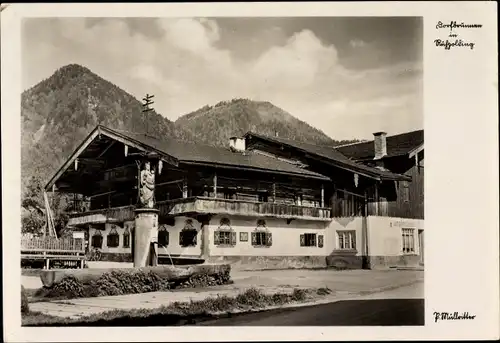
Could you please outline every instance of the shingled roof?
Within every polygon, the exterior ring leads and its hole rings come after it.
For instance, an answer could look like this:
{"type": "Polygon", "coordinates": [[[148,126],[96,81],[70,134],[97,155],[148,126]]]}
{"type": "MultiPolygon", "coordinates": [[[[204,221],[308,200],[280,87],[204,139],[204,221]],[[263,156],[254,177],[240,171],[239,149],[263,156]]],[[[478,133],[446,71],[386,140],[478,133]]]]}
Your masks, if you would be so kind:
{"type": "Polygon", "coordinates": [[[201,144],[187,143],[168,138],[159,139],[149,135],[112,129],[101,127],[105,130],[108,130],[127,138],[133,140],[167,154],[175,158],[181,163],[189,163],[209,165],[224,167],[244,168],[259,171],[265,171],[273,173],[284,174],[324,180],[331,180],[328,177],[299,167],[290,163],[256,153],[250,152],[241,153],[232,151],[226,148],[212,146],[201,144]]]}
{"type": "Polygon", "coordinates": [[[354,172],[362,173],[376,178],[392,180],[407,180],[409,177],[393,173],[389,171],[371,167],[358,163],[347,157],[333,147],[320,145],[316,145],[278,137],[273,137],[262,135],[252,132],[248,132],[244,137],[249,137],[251,136],[259,138],[262,140],[273,142],[297,149],[330,161],[331,162],[354,172]]]}
{"type": "MultiPolygon", "coordinates": [[[[420,146],[424,143],[424,130],[413,131],[405,133],[386,137],[387,151],[386,158],[405,155],[409,153],[420,146]]],[[[336,150],[348,157],[355,160],[366,160],[374,158],[374,140],[365,142],[336,147],[336,150]]]]}

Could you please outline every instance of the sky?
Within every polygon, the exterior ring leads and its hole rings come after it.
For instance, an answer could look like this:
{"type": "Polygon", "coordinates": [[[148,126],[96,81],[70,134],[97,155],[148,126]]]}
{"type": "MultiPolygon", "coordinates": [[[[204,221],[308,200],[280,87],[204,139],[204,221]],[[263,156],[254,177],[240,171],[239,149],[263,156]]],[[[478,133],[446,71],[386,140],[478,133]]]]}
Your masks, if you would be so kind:
{"type": "Polygon", "coordinates": [[[173,121],[180,116],[204,106],[235,98],[245,98],[271,102],[298,118],[321,130],[334,139],[371,139],[373,132],[384,131],[390,135],[423,128],[423,19],[408,17],[320,17],[222,18],[36,18],[24,19],[22,29],[22,82],[24,91],[53,74],[57,69],[71,63],[80,64],[140,99],[147,93],[155,95],[153,106],[157,112],[173,121]]]}

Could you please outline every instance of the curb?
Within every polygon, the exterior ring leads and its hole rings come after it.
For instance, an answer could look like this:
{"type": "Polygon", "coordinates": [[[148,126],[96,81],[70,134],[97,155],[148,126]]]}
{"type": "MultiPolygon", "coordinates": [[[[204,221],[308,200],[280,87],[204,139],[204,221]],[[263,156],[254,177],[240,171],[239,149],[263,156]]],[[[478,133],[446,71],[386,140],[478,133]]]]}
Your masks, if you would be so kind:
{"type": "Polygon", "coordinates": [[[228,315],[236,314],[255,313],[268,311],[273,310],[289,308],[297,308],[318,305],[339,302],[337,301],[353,300],[362,296],[374,294],[397,289],[415,284],[424,281],[422,280],[415,280],[403,283],[398,285],[381,287],[368,291],[355,293],[343,292],[341,296],[337,296],[334,294],[313,301],[286,304],[277,306],[271,306],[258,309],[242,310],[237,310],[229,311],[218,313],[213,313],[211,314],[215,319],[224,317],[228,315]]]}

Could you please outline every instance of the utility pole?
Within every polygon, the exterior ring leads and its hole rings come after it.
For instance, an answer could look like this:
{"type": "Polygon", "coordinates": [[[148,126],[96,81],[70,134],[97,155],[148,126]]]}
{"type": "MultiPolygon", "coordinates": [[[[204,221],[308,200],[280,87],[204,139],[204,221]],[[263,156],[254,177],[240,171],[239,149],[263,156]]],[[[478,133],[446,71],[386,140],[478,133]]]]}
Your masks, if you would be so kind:
{"type": "Polygon", "coordinates": [[[148,134],[148,127],[146,117],[147,112],[149,112],[153,110],[154,109],[149,106],[155,103],[154,102],[150,100],[155,97],[152,95],[146,94],[146,97],[142,99],[143,101],[143,105],[142,103],[143,109],[144,117],[143,117],[146,129],[146,132],[144,133],[148,134]]]}

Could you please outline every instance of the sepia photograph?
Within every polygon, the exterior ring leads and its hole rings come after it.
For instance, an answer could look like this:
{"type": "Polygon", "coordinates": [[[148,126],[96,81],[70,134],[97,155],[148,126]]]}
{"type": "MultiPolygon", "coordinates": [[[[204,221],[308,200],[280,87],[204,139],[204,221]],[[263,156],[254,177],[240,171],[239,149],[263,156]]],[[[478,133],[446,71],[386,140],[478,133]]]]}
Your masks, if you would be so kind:
{"type": "MultiPolygon", "coordinates": [[[[424,131],[429,113],[424,103],[424,15],[317,15],[196,15],[191,15],[122,16],[90,15],[24,17],[20,19],[19,92],[20,168],[18,198],[20,249],[8,263],[20,267],[20,317],[21,328],[120,327],[271,327],[422,327],[444,321],[473,322],[478,315],[470,307],[428,308],[428,268],[439,258],[428,254],[426,190],[431,182],[424,175],[424,131]]],[[[479,48],[474,43],[457,40],[454,44],[437,39],[433,49],[449,55],[479,48]]],[[[433,31],[450,30],[449,37],[456,37],[455,30],[481,30],[482,24],[468,25],[458,22],[434,24],[433,31]]],[[[429,225],[434,235],[441,227],[429,225]]]]}
{"type": "Polygon", "coordinates": [[[27,325],[424,325],[424,137],[422,107],[422,18],[406,17],[248,18],[26,18],[22,24],[22,182],[23,186],[21,268],[28,308],[38,314],[23,319],[27,325]],[[225,316],[237,310],[239,315],[225,316]]]}

